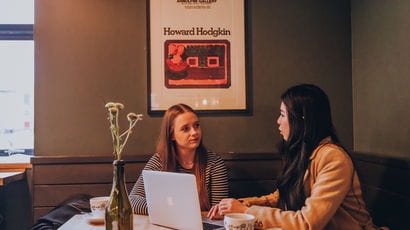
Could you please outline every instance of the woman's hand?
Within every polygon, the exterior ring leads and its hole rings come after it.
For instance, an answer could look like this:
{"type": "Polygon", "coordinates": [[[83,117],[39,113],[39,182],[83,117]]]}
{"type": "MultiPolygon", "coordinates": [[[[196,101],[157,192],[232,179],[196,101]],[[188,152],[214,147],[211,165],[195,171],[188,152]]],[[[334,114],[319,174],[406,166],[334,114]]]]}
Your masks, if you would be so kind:
{"type": "Polygon", "coordinates": [[[245,213],[248,207],[240,202],[239,200],[231,198],[226,198],[228,199],[222,199],[219,204],[216,205],[211,208],[207,215],[209,219],[222,219],[225,214],[230,213],[245,213]]]}
{"type": "Polygon", "coordinates": [[[223,216],[219,214],[219,204],[218,204],[214,206],[213,206],[210,210],[207,215],[208,218],[212,220],[213,219],[223,219],[223,216]]]}
{"type": "Polygon", "coordinates": [[[219,206],[219,213],[220,215],[224,215],[228,213],[245,213],[247,209],[247,206],[241,203],[239,200],[231,198],[227,198],[229,199],[224,199],[220,201],[219,206]]]}

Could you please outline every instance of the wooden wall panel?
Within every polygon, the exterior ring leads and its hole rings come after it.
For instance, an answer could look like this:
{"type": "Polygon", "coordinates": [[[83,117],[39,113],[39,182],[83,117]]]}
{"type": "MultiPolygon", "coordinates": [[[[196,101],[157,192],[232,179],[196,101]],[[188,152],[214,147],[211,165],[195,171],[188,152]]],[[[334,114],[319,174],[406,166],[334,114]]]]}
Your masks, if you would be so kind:
{"type": "Polygon", "coordinates": [[[388,226],[391,230],[409,229],[407,224],[409,219],[410,201],[409,197],[406,197],[396,194],[384,189],[363,184],[362,187],[363,189],[364,199],[368,207],[368,209],[373,219],[375,224],[381,226],[388,226]]]}
{"type": "Polygon", "coordinates": [[[233,161],[228,160],[224,162],[227,166],[229,178],[235,180],[241,179],[246,180],[265,180],[272,179],[276,178],[279,172],[281,166],[279,160],[255,160],[233,161]]]}
{"type": "Polygon", "coordinates": [[[55,207],[36,207],[34,208],[33,209],[33,217],[34,221],[38,220],[41,217],[45,215],[55,207]]]}
{"type": "Polygon", "coordinates": [[[407,223],[409,218],[410,202],[410,185],[409,181],[410,175],[410,161],[397,159],[393,159],[360,153],[357,153],[353,155],[357,172],[362,185],[363,197],[375,224],[381,226],[387,226],[391,229],[408,229],[405,223],[407,223]]]}
{"type": "Polygon", "coordinates": [[[275,189],[275,180],[244,180],[238,181],[232,180],[234,181],[230,181],[230,197],[236,198],[240,198],[266,195],[273,192],[275,189]]]}
{"type": "Polygon", "coordinates": [[[275,187],[275,181],[278,174],[280,170],[281,164],[279,159],[257,159],[231,160],[225,160],[226,167],[227,165],[230,187],[230,197],[239,198],[254,196],[259,196],[268,194],[274,191],[275,187]]]}
{"type": "MultiPolygon", "coordinates": [[[[39,166],[35,165],[34,168],[35,174],[34,172],[33,178],[34,184],[65,184],[88,183],[111,183],[113,178],[113,166],[108,163],[95,163],[91,164],[67,164],[43,165],[39,166]]],[[[125,165],[125,176],[127,182],[135,182],[137,177],[145,165],[145,163],[131,163],[125,165]]]]}
{"type": "MultiPolygon", "coordinates": [[[[32,160],[33,166],[33,216],[34,220],[48,212],[52,208],[73,194],[84,193],[94,196],[106,196],[110,193],[112,178],[112,158],[108,157],[36,157],[32,160]]],[[[410,189],[408,181],[410,174],[410,162],[405,160],[393,160],[366,154],[354,153],[353,157],[357,171],[362,183],[364,199],[373,217],[376,224],[388,226],[394,229],[403,229],[403,221],[408,219],[408,210],[410,210],[410,189]]],[[[269,153],[241,154],[226,154],[220,154],[227,166],[230,186],[230,196],[236,198],[265,195],[274,191],[276,178],[281,168],[280,158],[277,154],[269,153]]],[[[135,182],[146,162],[152,156],[134,156],[126,162],[126,175],[129,191],[135,182]]]]}
{"type": "MultiPolygon", "coordinates": [[[[72,195],[82,193],[94,196],[108,196],[110,191],[112,180],[112,158],[108,157],[92,157],[88,156],[80,157],[60,157],[36,157],[32,158],[33,168],[33,219],[36,220],[66,199],[72,195]]],[[[274,181],[279,171],[280,167],[279,159],[277,154],[253,153],[255,154],[220,154],[227,166],[230,182],[231,197],[242,197],[263,195],[273,191],[274,181]]],[[[142,156],[133,156],[126,161],[126,179],[129,192],[130,191],[141,171],[151,155],[142,156]]]]}
{"type": "MultiPolygon", "coordinates": [[[[34,187],[33,206],[56,206],[69,197],[74,194],[88,194],[92,196],[109,196],[112,188],[112,182],[107,184],[84,184],[62,185],[35,185],[34,187]]],[[[127,183],[127,190],[130,191],[135,182],[127,183]]]]}
{"type": "Polygon", "coordinates": [[[359,160],[356,161],[358,174],[360,178],[362,184],[366,184],[375,187],[381,187],[386,190],[405,196],[410,197],[410,187],[409,183],[402,183],[405,181],[409,181],[410,175],[410,169],[398,168],[391,166],[381,165],[377,163],[369,162],[359,160]]]}

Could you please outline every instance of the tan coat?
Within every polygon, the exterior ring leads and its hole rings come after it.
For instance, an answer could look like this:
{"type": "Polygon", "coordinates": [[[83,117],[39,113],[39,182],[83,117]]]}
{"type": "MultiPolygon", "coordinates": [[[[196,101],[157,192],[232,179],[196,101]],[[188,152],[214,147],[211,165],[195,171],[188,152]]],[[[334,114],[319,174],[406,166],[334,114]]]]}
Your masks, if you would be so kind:
{"type": "Polygon", "coordinates": [[[362,194],[359,181],[350,158],[344,150],[336,145],[332,144],[325,144],[320,146],[312,153],[310,165],[304,176],[304,182],[306,198],[305,204],[299,211],[285,211],[275,208],[279,197],[278,191],[266,196],[240,199],[249,207],[246,212],[256,217],[256,228],[264,228],[277,227],[286,230],[300,230],[307,229],[316,230],[327,229],[335,230],[340,229],[346,230],[375,229],[370,216],[366,209],[362,198],[362,194]]]}

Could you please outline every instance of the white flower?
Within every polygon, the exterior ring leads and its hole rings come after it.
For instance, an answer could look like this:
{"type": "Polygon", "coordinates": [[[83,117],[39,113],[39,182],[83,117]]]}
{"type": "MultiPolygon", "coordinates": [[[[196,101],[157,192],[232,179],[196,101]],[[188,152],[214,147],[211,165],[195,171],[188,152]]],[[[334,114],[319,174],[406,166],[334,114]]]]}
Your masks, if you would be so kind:
{"type": "Polygon", "coordinates": [[[110,128],[113,144],[114,151],[113,153],[116,159],[117,160],[121,160],[121,155],[124,148],[126,144],[130,134],[132,133],[132,130],[138,121],[142,119],[143,115],[141,114],[130,113],[126,116],[129,122],[129,128],[121,134],[120,133],[119,120],[118,116],[120,110],[124,109],[124,105],[120,103],[109,102],[105,106],[108,111],[108,119],[110,124],[109,128],[110,128]],[[125,140],[121,139],[125,136],[125,140]]]}

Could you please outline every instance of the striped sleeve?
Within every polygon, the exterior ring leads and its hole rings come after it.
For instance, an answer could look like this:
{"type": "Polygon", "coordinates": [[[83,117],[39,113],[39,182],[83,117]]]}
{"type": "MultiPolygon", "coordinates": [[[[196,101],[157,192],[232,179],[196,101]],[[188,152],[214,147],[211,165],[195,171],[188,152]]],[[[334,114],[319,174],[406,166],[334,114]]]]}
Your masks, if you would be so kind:
{"type": "MultiPolygon", "coordinates": [[[[142,175],[140,175],[137,181],[134,185],[129,195],[130,202],[133,209],[133,212],[137,214],[148,215],[148,211],[147,206],[145,195],[144,183],[142,175]]],[[[144,170],[147,170],[160,171],[162,167],[159,156],[156,154],[154,154],[147,163],[144,168],[144,170]]]]}
{"type": "Polygon", "coordinates": [[[208,161],[206,171],[206,180],[207,186],[209,190],[210,205],[213,206],[219,203],[220,199],[228,198],[229,194],[229,187],[227,170],[224,162],[220,156],[215,153],[208,153],[208,161]]]}

